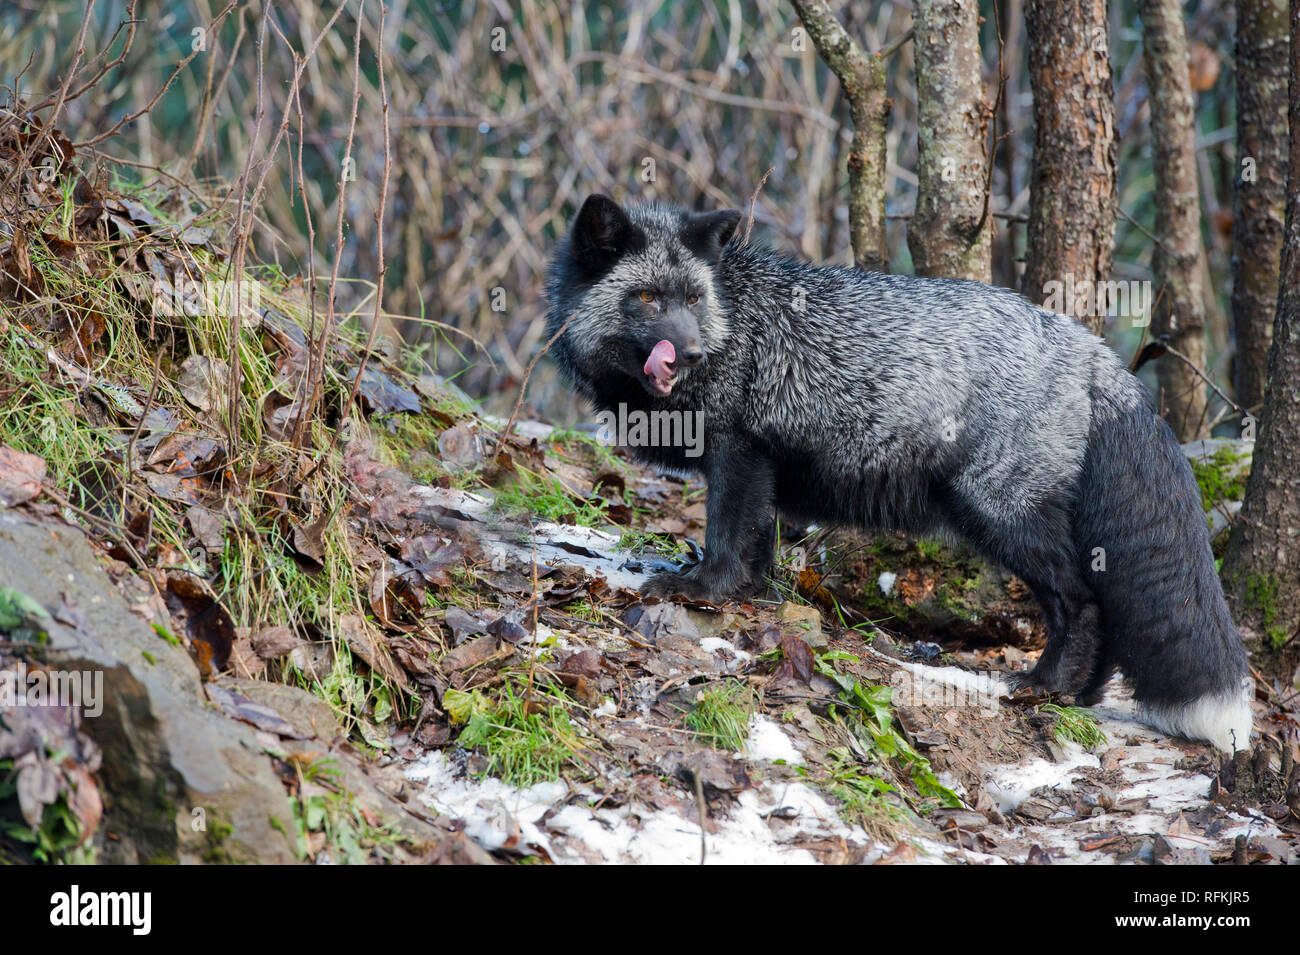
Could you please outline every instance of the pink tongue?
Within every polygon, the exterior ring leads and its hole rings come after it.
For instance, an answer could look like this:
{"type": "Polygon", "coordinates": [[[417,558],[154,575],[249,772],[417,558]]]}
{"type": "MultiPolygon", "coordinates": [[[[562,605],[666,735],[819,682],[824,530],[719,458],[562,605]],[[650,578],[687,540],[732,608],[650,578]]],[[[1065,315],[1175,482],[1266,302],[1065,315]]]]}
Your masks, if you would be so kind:
{"type": "Polygon", "coordinates": [[[653,348],[644,366],[644,373],[653,378],[660,386],[667,386],[673,372],[672,365],[675,361],[675,348],[670,340],[661,340],[653,348]]]}

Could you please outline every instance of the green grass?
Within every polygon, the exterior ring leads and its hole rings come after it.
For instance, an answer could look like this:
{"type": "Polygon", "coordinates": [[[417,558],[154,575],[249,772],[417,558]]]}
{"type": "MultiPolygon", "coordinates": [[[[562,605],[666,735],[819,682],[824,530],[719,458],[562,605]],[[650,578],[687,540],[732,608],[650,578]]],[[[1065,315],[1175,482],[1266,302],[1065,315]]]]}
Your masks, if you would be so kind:
{"type": "Polygon", "coordinates": [[[301,859],[309,859],[309,834],[322,833],[325,837],[325,847],[330,853],[335,864],[363,864],[375,857],[387,861],[400,839],[388,826],[377,827],[369,823],[352,796],[341,784],[341,775],[332,759],[322,759],[308,765],[303,771],[303,781],[312,785],[306,794],[301,791],[293,803],[297,855],[301,859]]]}
{"type": "MultiPolygon", "coordinates": [[[[836,747],[827,752],[830,761],[826,778],[819,783],[820,787],[839,801],[841,815],[846,823],[860,825],[871,837],[879,839],[907,826],[909,821],[905,807],[897,800],[897,787],[863,771],[846,748],[836,747]]],[[[806,776],[807,770],[801,767],[806,776]]]]}
{"type": "Polygon", "coordinates": [[[496,491],[495,506],[501,513],[514,516],[531,515],[550,522],[588,526],[609,524],[606,505],[602,502],[594,502],[580,499],[554,475],[538,476],[526,471],[519,471],[515,482],[496,491]]]}
{"type": "Polygon", "coordinates": [[[684,543],[677,541],[670,535],[636,531],[628,531],[621,535],[617,549],[641,556],[647,551],[666,557],[675,557],[687,555],[691,549],[684,543]]]}
{"type": "Polygon", "coordinates": [[[1059,742],[1075,742],[1091,753],[1108,742],[1107,737],[1101,729],[1097,718],[1085,709],[1048,703],[1041,706],[1041,711],[1053,715],[1055,719],[1053,731],[1055,739],[1059,742]]]}
{"type": "MultiPolygon", "coordinates": [[[[319,462],[334,433],[325,413],[315,416],[305,430],[303,448],[319,466],[305,484],[288,477],[308,470],[300,454],[266,428],[267,399],[283,389],[281,344],[249,308],[237,342],[232,341],[229,318],[221,309],[154,313],[151,280],[117,260],[113,243],[79,242],[77,259],[56,254],[57,243],[30,229],[28,253],[43,286],[39,297],[0,303],[7,330],[0,338],[0,443],[45,459],[49,484],[75,505],[100,519],[80,518],[93,536],[134,516],[147,531],[146,543],[135,542],[146,565],[180,566],[207,580],[238,628],[281,625],[334,640],[335,669],[323,684],[302,679],[289,665],[272,664],[272,675],[303,683],[327,699],[351,726],[408,712],[418,700],[354,664],[334,625],[340,614],[366,614],[368,573],[357,565],[346,519],[329,520],[322,532],[323,567],[307,568],[291,556],[292,528],[326,512],[342,516],[348,505],[338,450],[319,462]],[[224,441],[230,422],[225,394],[207,413],[192,406],[179,391],[180,367],[190,354],[229,361],[236,353],[240,362],[242,409],[238,428],[239,450],[225,466],[231,476],[211,485],[229,518],[225,549],[212,555],[192,545],[183,517],[186,506],[150,493],[138,473],[129,473],[123,452],[152,393],[152,409],[166,409],[179,420],[179,430],[224,441]],[[99,334],[85,348],[72,330],[92,326],[99,334]],[[143,300],[127,292],[144,281],[143,300]]],[[[313,325],[310,302],[276,265],[253,266],[246,271],[269,323],[288,323],[306,331],[313,325]]],[[[227,265],[208,249],[155,235],[145,246],[192,262],[198,282],[225,282],[227,265]]],[[[408,452],[436,440],[438,431],[425,415],[395,415],[385,420],[402,433],[392,442],[408,452]]],[[[321,409],[336,407],[351,385],[348,359],[326,362],[321,409]]],[[[355,354],[365,339],[356,317],[343,315],[332,332],[334,344],[355,354]]],[[[72,203],[69,193],[46,215],[46,233],[70,237],[72,203]]],[[[148,193],[134,192],[131,198],[157,208],[148,193]]],[[[366,421],[353,421],[362,435],[372,428],[366,421]]],[[[314,324],[319,334],[322,316],[318,306],[314,324]]]]}
{"type": "Polygon", "coordinates": [[[737,681],[729,680],[701,692],[683,719],[699,741],[713,747],[731,752],[741,750],[748,736],[750,716],[753,712],[755,703],[753,692],[748,686],[737,681]]]}
{"type": "Polygon", "coordinates": [[[819,655],[816,662],[817,670],[840,686],[839,698],[844,706],[831,708],[831,716],[842,720],[847,728],[882,761],[898,767],[908,775],[922,800],[922,809],[937,804],[954,808],[961,805],[960,797],[940,782],[927,759],[916,752],[904,736],[895,729],[892,707],[892,688],[887,686],[865,686],[852,673],[840,673],[834,666],[835,661],[858,662],[856,658],[842,652],[819,655]]]}
{"type": "Polygon", "coordinates": [[[631,474],[632,470],[628,463],[617,455],[613,447],[601,441],[592,433],[571,429],[556,429],[550,436],[551,443],[559,445],[570,451],[583,451],[591,456],[595,465],[594,470],[606,470],[625,475],[631,474]]]}
{"type": "Polygon", "coordinates": [[[556,690],[535,685],[531,705],[515,679],[507,679],[497,699],[490,700],[479,690],[443,701],[450,714],[463,716],[466,724],[458,739],[460,746],[480,750],[488,762],[483,775],[495,776],[514,786],[523,787],[558,779],[565,770],[581,768],[579,752],[583,747],[566,709],[570,701],[556,690]]]}

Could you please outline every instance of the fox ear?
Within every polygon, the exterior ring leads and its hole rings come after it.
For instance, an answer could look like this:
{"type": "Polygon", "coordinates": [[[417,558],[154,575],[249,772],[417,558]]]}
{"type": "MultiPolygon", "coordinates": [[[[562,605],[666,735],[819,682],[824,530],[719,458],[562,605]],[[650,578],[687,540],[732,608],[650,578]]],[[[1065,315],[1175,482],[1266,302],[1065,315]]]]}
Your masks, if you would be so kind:
{"type": "Polygon", "coordinates": [[[592,270],[600,270],[636,246],[642,235],[619,204],[603,194],[592,194],[585,201],[578,213],[572,228],[572,255],[578,263],[592,270]]]}
{"type": "Polygon", "coordinates": [[[732,237],[740,221],[741,215],[740,210],[731,209],[707,213],[694,214],[689,216],[683,226],[681,237],[683,242],[693,253],[712,264],[717,262],[723,248],[732,237]]]}

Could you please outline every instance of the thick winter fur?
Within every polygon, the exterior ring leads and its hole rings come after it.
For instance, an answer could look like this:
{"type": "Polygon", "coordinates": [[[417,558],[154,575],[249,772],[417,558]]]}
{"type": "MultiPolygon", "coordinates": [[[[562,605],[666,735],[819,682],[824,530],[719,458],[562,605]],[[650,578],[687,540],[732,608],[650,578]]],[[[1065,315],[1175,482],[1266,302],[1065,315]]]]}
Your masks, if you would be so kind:
{"type": "Polygon", "coordinates": [[[1073,319],[1037,308],[1012,292],[979,284],[814,266],[731,240],[740,217],[734,210],[701,215],[666,206],[621,207],[603,196],[592,196],[553,258],[549,279],[551,334],[570,321],[551,353],[573,386],[602,410],[703,412],[704,455],[690,458],[681,447],[636,447],[634,452],[663,468],[704,473],[709,489],[705,554],[701,562],[683,573],[658,575],[645,588],[652,593],[723,598],[759,585],[772,557],[774,518],[924,533],[957,533],[1026,581],[1040,603],[1048,632],[1047,647],[1027,683],[1094,703],[1115,669],[1125,674],[1148,721],[1172,733],[1209,740],[1226,751],[1246,747],[1251,726],[1246,658],[1217,580],[1197,486],[1174,436],[1152,409],[1149,395],[1108,347],[1073,319]],[[656,386],[652,352],[675,353],[679,359],[656,386]]]}

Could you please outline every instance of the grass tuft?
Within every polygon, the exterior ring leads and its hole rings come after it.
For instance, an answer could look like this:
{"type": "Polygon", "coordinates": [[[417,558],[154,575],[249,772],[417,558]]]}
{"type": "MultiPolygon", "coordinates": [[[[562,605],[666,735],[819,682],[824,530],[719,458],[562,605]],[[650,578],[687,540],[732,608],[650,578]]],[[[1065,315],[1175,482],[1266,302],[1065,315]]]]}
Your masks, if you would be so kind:
{"type": "Polygon", "coordinates": [[[753,712],[755,703],[753,692],[748,686],[737,681],[726,681],[700,693],[684,719],[699,741],[713,747],[732,752],[740,750],[748,737],[750,716],[753,712]]]}
{"type": "Polygon", "coordinates": [[[1096,717],[1085,709],[1048,703],[1041,706],[1041,711],[1055,716],[1054,733],[1055,739],[1060,742],[1074,742],[1092,752],[1108,741],[1096,717]]]}

